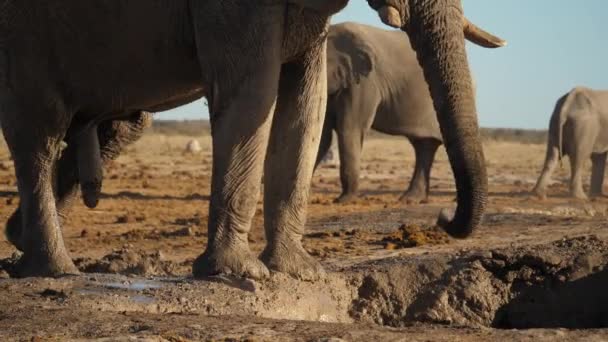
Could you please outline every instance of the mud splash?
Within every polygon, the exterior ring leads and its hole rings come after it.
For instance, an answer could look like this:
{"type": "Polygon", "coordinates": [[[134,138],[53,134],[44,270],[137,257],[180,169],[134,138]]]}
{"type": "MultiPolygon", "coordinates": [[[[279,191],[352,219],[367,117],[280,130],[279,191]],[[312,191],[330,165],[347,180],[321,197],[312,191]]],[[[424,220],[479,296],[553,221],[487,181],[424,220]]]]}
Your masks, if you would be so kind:
{"type": "Polygon", "coordinates": [[[171,276],[176,274],[176,264],[166,260],[160,251],[152,253],[139,252],[124,248],[123,249],[115,251],[105,256],[100,260],[96,260],[89,258],[79,258],[74,261],[79,270],[86,273],[110,273],[128,275],[151,276],[171,276]]]}
{"type": "Polygon", "coordinates": [[[395,261],[376,272],[361,277],[358,289],[358,295],[351,308],[351,313],[356,320],[373,322],[377,324],[401,327],[416,323],[448,324],[461,326],[527,329],[532,328],[599,328],[608,326],[608,294],[605,290],[608,279],[608,243],[591,236],[558,241],[547,245],[491,251],[454,258],[424,258],[395,261]]]}

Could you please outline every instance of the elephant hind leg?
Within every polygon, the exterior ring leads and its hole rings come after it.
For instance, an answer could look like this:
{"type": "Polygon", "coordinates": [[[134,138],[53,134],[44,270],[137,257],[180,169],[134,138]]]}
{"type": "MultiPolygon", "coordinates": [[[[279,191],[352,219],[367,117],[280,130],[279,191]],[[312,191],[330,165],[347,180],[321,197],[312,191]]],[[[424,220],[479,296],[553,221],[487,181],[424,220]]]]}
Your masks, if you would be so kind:
{"type": "Polygon", "coordinates": [[[572,131],[572,143],[569,147],[569,156],[571,169],[570,190],[570,196],[577,199],[587,199],[588,197],[585,193],[583,187],[583,168],[586,161],[592,156],[592,148],[597,134],[596,127],[592,126],[590,121],[586,120],[574,121],[570,128],[566,123],[566,132],[572,131]]]}
{"type": "Polygon", "coordinates": [[[546,198],[546,191],[548,184],[555,169],[558,163],[560,154],[557,146],[552,146],[550,143],[547,149],[546,156],[543,168],[535,186],[532,191],[538,198],[542,199],[546,198]]]}
{"type": "Polygon", "coordinates": [[[415,201],[423,201],[428,199],[430,184],[430,173],[437,149],[441,144],[440,140],[429,138],[427,139],[412,139],[411,142],[415,151],[415,166],[413,175],[409,187],[399,199],[410,202],[415,201]]]}
{"type": "MultiPolygon", "coordinates": [[[[18,241],[24,253],[16,269],[16,276],[56,276],[64,274],[76,274],[78,271],[68,254],[62,235],[56,207],[53,186],[53,174],[59,154],[61,142],[72,116],[58,103],[54,103],[56,108],[39,108],[35,105],[22,109],[17,106],[4,103],[2,117],[4,135],[14,160],[20,198],[21,226],[21,233],[11,238],[18,241]],[[28,131],[28,137],[23,136],[28,131]],[[44,117],[44,124],[40,123],[44,117]]],[[[14,219],[8,221],[15,223],[14,219]]]]}
{"type": "Polygon", "coordinates": [[[608,152],[604,152],[602,153],[595,153],[591,155],[592,163],[592,173],[591,180],[590,195],[593,197],[601,197],[603,194],[603,189],[604,177],[608,152]]]}

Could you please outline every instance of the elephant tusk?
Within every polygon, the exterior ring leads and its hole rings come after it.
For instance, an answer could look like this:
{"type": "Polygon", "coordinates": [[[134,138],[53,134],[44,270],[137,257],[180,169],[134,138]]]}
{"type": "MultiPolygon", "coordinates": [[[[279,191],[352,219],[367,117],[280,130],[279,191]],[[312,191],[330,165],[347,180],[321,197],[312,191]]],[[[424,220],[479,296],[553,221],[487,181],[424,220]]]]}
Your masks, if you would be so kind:
{"type": "Polygon", "coordinates": [[[488,48],[495,48],[502,47],[507,45],[506,41],[487,32],[472,23],[467,19],[463,17],[463,28],[464,34],[466,39],[480,46],[488,48]]]}
{"type": "Polygon", "coordinates": [[[395,8],[391,6],[384,6],[378,9],[378,14],[383,23],[389,26],[396,28],[400,28],[403,26],[401,18],[399,11],[395,8]]]}

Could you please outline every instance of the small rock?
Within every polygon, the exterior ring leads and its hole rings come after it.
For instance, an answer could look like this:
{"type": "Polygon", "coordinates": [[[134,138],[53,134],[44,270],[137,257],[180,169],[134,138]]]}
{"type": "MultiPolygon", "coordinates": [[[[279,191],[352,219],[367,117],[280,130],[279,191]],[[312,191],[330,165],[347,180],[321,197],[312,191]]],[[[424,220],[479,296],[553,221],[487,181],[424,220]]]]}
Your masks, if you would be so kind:
{"type": "Polygon", "coordinates": [[[202,150],[201,146],[198,140],[194,139],[188,142],[186,146],[186,152],[188,153],[197,154],[201,152],[202,150]]]}
{"type": "Polygon", "coordinates": [[[87,237],[89,235],[87,230],[85,229],[84,228],[81,232],[80,237],[83,238],[87,237]]]}
{"type": "Polygon", "coordinates": [[[6,271],[2,269],[0,269],[0,279],[9,279],[10,277],[9,273],[6,271]]]}

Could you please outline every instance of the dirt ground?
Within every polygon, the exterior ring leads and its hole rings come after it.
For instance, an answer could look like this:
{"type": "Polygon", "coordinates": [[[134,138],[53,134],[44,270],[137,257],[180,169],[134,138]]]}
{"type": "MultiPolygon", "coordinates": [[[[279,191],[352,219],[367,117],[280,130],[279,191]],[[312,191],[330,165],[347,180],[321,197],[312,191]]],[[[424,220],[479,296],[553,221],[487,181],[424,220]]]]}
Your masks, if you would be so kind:
{"type": "MultiPolygon", "coordinates": [[[[189,155],[183,151],[191,137],[147,134],[106,170],[102,201],[95,211],[78,204],[63,228],[66,243],[83,275],[56,279],[12,279],[0,268],[0,340],[45,340],[164,341],[215,340],[245,341],[278,340],[331,341],[406,340],[410,341],[563,340],[608,341],[608,285],[608,231],[606,223],[608,200],[578,201],[567,199],[568,162],[557,172],[547,200],[541,201],[528,196],[543,163],[544,145],[488,141],[485,146],[491,192],[484,227],[467,240],[451,240],[433,228],[439,209],[454,207],[454,189],[451,171],[444,152],[440,151],[432,173],[432,194],[428,203],[398,203],[413,170],[413,151],[405,139],[376,136],[366,141],[361,176],[362,198],[351,204],[332,204],[340,191],[337,165],[324,164],[314,177],[305,247],[326,266],[328,277],[316,283],[300,282],[277,273],[263,283],[223,276],[197,281],[189,278],[191,262],[204,250],[211,166],[210,137],[198,137],[203,152],[189,155]]],[[[0,218],[4,223],[18,203],[12,164],[3,141],[0,147],[0,218]]],[[[261,199],[250,239],[252,249],[259,252],[264,245],[261,199]]],[[[5,265],[17,256],[13,247],[0,236],[0,257],[5,265]]]]}

